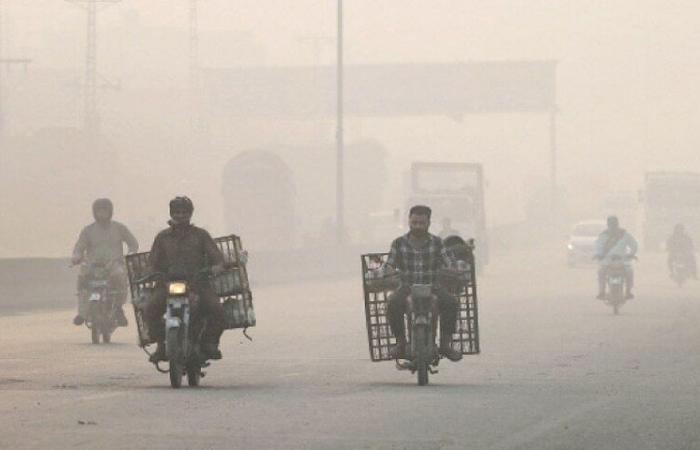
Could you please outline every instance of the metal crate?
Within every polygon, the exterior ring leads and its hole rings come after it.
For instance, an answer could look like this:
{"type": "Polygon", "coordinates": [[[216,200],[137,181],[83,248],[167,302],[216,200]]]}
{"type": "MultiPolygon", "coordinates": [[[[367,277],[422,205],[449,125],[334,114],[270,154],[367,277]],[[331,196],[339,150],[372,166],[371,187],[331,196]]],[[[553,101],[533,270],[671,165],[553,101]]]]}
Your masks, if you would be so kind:
{"type": "MultiPolygon", "coordinates": [[[[213,239],[224,256],[224,261],[234,266],[212,279],[212,285],[224,306],[226,329],[244,328],[255,326],[256,322],[247,270],[241,259],[242,246],[240,238],[234,234],[213,239]]],[[[150,300],[155,288],[155,282],[141,283],[137,282],[152,272],[149,264],[150,252],[129,254],[125,258],[132,302],[134,309],[140,345],[144,346],[155,342],[150,336],[144,317],[144,309],[150,300]]]]}
{"type": "Polygon", "coordinates": [[[213,278],[212,282],[215,290],[220,297],[239,296],[250,292],[250,288],[246,266],[242,262],[241,255],[243,250],[240,238],[235,235],[230,235],[214,239],[218,247],[224,256],[224,261],[234,266],[223,273],[213,278]]]}
{"type": "MultiPolygon", "coordinates": [[[[377,289],[376,286],[368,276],[370,270],[384,263],[388,257],[388,253],[374,253],[361,255],[366,321],[370,355],[373,362],[392,360],[389,352],[397,343],[391,332],[387,316],[389,295],[394,291],[377,289]]],[[[480,351],[479,338],[477,293],[473,254],[468,262],[468,272],[464,284],[451,292],[458,300],[458,311],[456,329],[453,335],[452,346],[464,355],[478,354],[480,351]]]]}
{"type": "Polygon", "coordinates": [[[142,347],[156,342],[150,337],[147,325],[144,316],[144,309],[149,302],[155,286],[154,282],[142,283],[136,282],[151,273],[149,262],[150,252],[142,252],[128,255],[125,257],[130,291],[135,317],[136,327],[138,332],[139,344],[142,347]]]}

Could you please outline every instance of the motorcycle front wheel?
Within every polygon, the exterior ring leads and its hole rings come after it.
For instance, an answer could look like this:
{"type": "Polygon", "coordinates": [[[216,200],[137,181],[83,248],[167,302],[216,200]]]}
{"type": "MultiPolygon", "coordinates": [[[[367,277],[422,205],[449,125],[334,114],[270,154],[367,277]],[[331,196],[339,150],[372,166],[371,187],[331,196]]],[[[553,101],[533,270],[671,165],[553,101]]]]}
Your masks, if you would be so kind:
{"type": "Polygon", "coordinates": [[[169,375],[171,387],[176,389],[182,386],[183,369],[181,363],[181,350],[179,338],[179,328],[172,328],[168,330],[166,338],[166,346],[169,362],[169,375]]]}
{"type": "Polygon", "coordinates": [[[610,297],[613,309],[614,316],[619,314],[619,310],[624,300],[623,287],[620,285],[611,285],[610,288],[610,297]]]}
{"type": "Polygon", "coordinates": [[[100,334],[96,323],[94,321],[91,326],[91,338],[92,344],[99,344],[100,342],[100,334]]]}
{"type": "Polygon", "coordinates": [[[100,344],[100,333],[102,317],[101,310],[97,304],[91,304],[89,312],[89,320],[91,332],[91,338],[92,344],[100,344]]]}
{"type": "Polygon", "coordinates": [[[414,327],[412,338],[415,342],[416,356],[416,360],[415,360],[418,384],[420,386],[424,386],[428,384],[429,380],[429,376],[428,367],[431,357],[429,350],[431,347],[428,341],[428,336],[429,334],[427,328],[423,326],[414,327]]]}

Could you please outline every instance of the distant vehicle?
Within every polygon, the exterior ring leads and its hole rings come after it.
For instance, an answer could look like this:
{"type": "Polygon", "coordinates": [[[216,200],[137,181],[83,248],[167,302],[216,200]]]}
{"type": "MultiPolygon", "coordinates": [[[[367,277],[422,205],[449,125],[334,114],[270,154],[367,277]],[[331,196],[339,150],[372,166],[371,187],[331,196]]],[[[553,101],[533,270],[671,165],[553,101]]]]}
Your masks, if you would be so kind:
{"type": "Polygon", "coordinates": [[[419,162],[413,162],[411,167],[410,192],[407,203],[408,208],[417,204],[424,204],[432,208],[433,233],[439,234],[439,224],[446,218],[450,218],[452,226],[464,240],[474,239],[479,249],[477,256],[477,267],[483,266],[488,263],[488,238],[486,230],[486,218],[484,200],[484,181],[482,165],[477,163],[419,162]]]}
{"type": "Polygon", "coordinates": [[[700,241],[700,174],[692,172],[667,172],[657,171],[646,173],[645,178],[644,189],[640,194],[640,198],[644,206],[644,245],[647,250],[659,251],[675,224],[683,223],[691,236],[696,242],[700,241]]]}
{"type": "Polygon", "coordinates": [[[574,267],[579,264],[594,264],[593,258],[596,252],[596,241],[598,237],[606,228],[606,222],[599,220],[590,220],[576,223],[573,227],[567,243],[567,263],[569,267],[574,267]]]}

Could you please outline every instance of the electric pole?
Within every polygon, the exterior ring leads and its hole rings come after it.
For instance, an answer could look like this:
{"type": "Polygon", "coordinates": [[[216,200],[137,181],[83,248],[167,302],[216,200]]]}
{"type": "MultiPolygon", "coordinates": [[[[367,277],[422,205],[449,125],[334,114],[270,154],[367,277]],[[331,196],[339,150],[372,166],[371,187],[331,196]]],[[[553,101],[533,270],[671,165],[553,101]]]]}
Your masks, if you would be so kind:
{"type": "Polygon", "coordinates": [[[0,139],[3,138],[5,125],[4,114],[4,72],[9,70],[12,66],[22,66],[25,74],[31,61],[30,59],[22,58],[4,58],[4,46],[3,21],[3,5],[2,0],[0,0],[0,139]]]}
{"type": "Polygon", "coordinates": [[[337,101],[336,164],[336,236],[338,244],[342,244],[344,240],[345,223],[344,210],[344,150],[343,107],[343,0],[337,0],[337,101]]]}
{"type": "Polygon", "coordinates": [[[201,78],[200,75],[199,48],[198,4],[200,0],[189,0],[189,96],[190,118],[191,131],[192,137],[196,136],[201,124],[200,119],[201,78]]]}
{"type": "Polygon", "coordinates": [[[121,0],[66,0],[66,1],[80,6],[87,11],[86,45],[85,66],[83,94],[84,98],[84,109],[83,113],[84,129],[87,134],[91,137],[95,137],[99,135],[100,122],[97,104],[97,30],[97,18],[98,6],[103,6],[109,4],[115,4],[121,2],[121,0]]]}

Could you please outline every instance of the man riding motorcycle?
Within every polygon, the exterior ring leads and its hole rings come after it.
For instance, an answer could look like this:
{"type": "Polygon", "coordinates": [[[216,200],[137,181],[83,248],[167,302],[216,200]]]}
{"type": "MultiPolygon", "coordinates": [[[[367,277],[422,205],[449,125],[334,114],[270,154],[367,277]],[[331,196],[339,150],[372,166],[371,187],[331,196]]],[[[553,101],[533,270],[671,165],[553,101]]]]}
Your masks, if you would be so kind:
{"type": "MultiPolygon", "coordinates": [[[[194,208],[192,201],[186,197],[177,197],[170,201],[170,227],[162,231],[155,237],[150,256],[150,267],[154,272],[163,274],[169,279],[187,279],[193,282],[192,288],[199,296],[199,310],[208,317],[206,331],[202,339],[202,349],[208,359],[221,359],[222,355],[218,347],[220,338],[225,326],[223,308],[209,280],[196,277],[202,270],[209,266],[213,275],[220,274],[224,269],[224,257],[209,233],[205,230],[190,223],[194,208]]],[[[165,345],[165,330],[163,317],[165,312],[167,298],[166,283],[160,282],[156,288],[154,295],[144,311],[144,317],[151,335],[157,342],[157,349],[150,357],[151,362],[166,360],[165,345]]]]}
{"type": "Polygon", "coordinates": [[[97,264],[106,265],[109,271],[109,284],[117,293],[115,309],[117,326],[127,326],[128,322],[123,311],[123,306],[126,301],[127,293],[127,283],[126,272],[123,264],[124,252],[123,244],[126,244],[129,254],[138,251],[138,242],[126,226],[112,219],[114,207],[110,199],[102,198],[94,201],[92,208],[95,222],[85,227],[81,232],[78,240],[74,247],[71,263],[75,265],[85,262],[78,279],[78,313],[72,322],[76,325],[82,325],[87,315],[87,298],[86,281],[92,267],[97,264]]]}
{"type": "Polygon", "coordinates": [[[693,278],[697,280],[697,269],[694,251],[694,244],[691,237],[686,233],[683,224],[677,224],[674,228],[673,234],[668,238],[666,246],[668,254],[668,264],[669,270],[673,275],[673,265],[676,260],[687,264],[690,273],[693,278]]]}
{"type": "Polygon", "coordinates": [[[432,284],[434,293],[437,297],[440,317],[440,341],[439,352],[452,361],[459,361],[463,355],[451,347],[452,336],[454,332],[457,312],[457,300],[444,289],[437,286],[438,272],[441,268],[453,267],[456,262],[447,252],[440,238],[429,233],[431,211],[430,207],[418,205],[411,208],[409,214],[409,233],[393,240],[386,264],[389,270],[399,270],[402,276],[401,285],[391,296],[388,301],[388,316],[390,328],[397,341],[394,358],[405,358],[407,343],[405,335],[404,316],[406,312],[406,301],[411,292],[411,284],[432,284]]]}
{"type": "MultiPolygon", "coordinates": [[[[619,226],[619,219],[615,216],[611,216],[607,218],[607,229],[600,234],[596,242],[596,253],[595,258],[601,263],[598,272],[598,283],[599,289],[597,299],[605,299],[606,279],[606,272],[613,259],[620,258],[624,260],[634,258],[638,250],[638,246],[637,242],[633,236],[619,226]]],[[[634,298],[632,291],[634,283],[634,273],[631,264],[625,264],[625,298],[630,299],[634,298]]]]}

